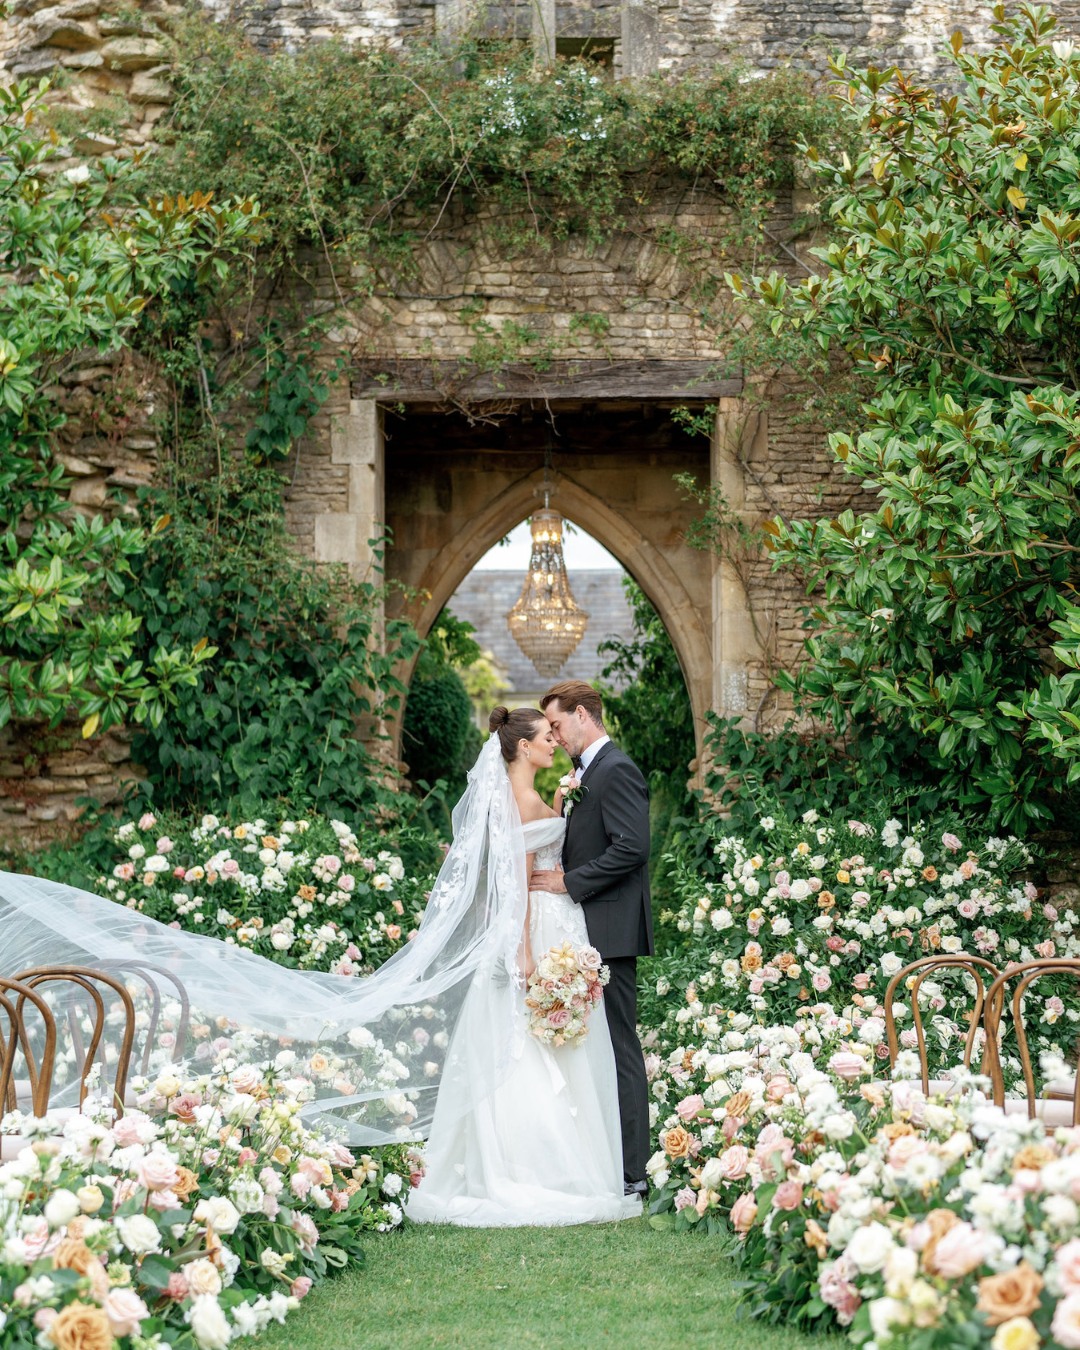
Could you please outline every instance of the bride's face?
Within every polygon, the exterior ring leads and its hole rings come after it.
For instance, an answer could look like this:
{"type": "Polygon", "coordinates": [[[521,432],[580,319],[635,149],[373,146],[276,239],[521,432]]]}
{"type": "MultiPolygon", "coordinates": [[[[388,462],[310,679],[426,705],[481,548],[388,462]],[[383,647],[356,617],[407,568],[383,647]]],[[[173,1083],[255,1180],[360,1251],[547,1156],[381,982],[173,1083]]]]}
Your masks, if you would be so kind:
{"type": "Polygon", "coordinates": [[[553,763],[557,742],[550,725],[546,719],[538,724],[536,732],[533,737],[528,743],[528,758],[531,764],[538,769],[550,767],[553,763]]]}

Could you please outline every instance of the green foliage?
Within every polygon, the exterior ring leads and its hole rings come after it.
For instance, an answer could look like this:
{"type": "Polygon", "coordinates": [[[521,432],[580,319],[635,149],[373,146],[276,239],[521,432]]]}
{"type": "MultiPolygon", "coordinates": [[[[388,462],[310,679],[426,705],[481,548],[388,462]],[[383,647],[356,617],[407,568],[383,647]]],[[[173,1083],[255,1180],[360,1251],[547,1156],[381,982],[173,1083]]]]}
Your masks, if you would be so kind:
{"type": "Polygon", "coordinates": [[[201,664],[212,655],[203,633],[192,633],[182,646],[141,641],[138,615],[123,602],[133,562],[147,546],[147,531],[120,521],[64,517],[66,479],[53,453],[53,436],[63,421],[51,385],[81,351],[112,352],[131,342],[142,313],[152,298],[182,284],[198,288],[224,276],[247,242],[257,210],[249,203],[215,208],[206,195],[139,202],[132,190],[132,165],[113,161],[57,172],[51,162],[60,153],[52,138],[32,130],[35,112],[48,86],[20,83],[0,90],[0,233],[5,284],[0,293],[0,622],[0,727],[13,718],[58,721],[73,710],[89,735],[121,720],[158,723],[169,706],[198,680],[201,664]]]}
{"type": "Polygon", "coordinates": [[[167,809],[198,810],[208,802],[218,809],[244,813],[271,799],[303,808],[354,810],[372,805],[387,772],[359,739],[381,713],[396,708],[403,690],[392,674],[395,664],[415,652],[416,637],[406,623],[390,622],[378,643],[379,588],[372,582],[354,583],[342,572],[299,561],[291,551],[283,517],[281,477],[273,468],[241,462],[226,465],[221,475],[200,480],[176,470],[172,483],[143,493],[143,509],[148,517],[171,516],[171,525],[154,536],[135,568],[131,602],[138,605],[147,643],[185,643],[195,634],[205,634],[219,653],[210,672],[180,694],[175,710],[135,738],[135,759],[149,770],[153,802],[167,809]]]}
{"type": "Polygon", "coordinates": [[[402,748],[412,781],[432,786],[439,784],[449,800],[455,800],[464,789],[467,773],[482,746],[482,734],[474,722],[473,706],[461,674],[482,656],[472,625],[443,610],[425,639],[408,694],[403,725],[402,748]]]}
{"type": "MultiPolygon", "coordinates": [[[[586,62],[562,61],[551,71],[538,71],[527,48],[464,38],[458,44],[411,42],[398,49],[331,41],[269,54],[245,44],[234,27],[194,17],[177,29],[177,98],[167,123],[156,128],[167,144],[144,168],[151,184],[172,183],[198,165],[201,181],[221,193],[255,192],[275,227],[266,252],[295,264],[309,245],[349,276],[350,293],[366,285],[383,295],[408,286],[418,244],[458,226],[463,213],[484,209],[500,247],[510,250],[546,245],[574,233],[596,242],[629,223],[682,260],[703,303],[717,294],[717,269],[706,264],[735,242],[762,243],[761,218],[777,192],[793,182],[793,146],[800,136],[830,143],[836,120],[807,77],[786,69],[749,81],[734,64],[682,81],[608,82],[586,62]],[[721,193],[732,214],[722,239],[688,234],[672,222],[649,221],[641,210],[655,186],[674,175],[721,193]]],[[[460,314],[475,327],[478,362],[502,364],[535,341],[535,333],[487,324],[474,296],[459,297],[460,314]]],[[[573,325],[572,339],[603,344],[608,329],[601,316],[583,315],[573,325]]]]}
{"type": "Polygon", "coordinates": [[[833,242],[817,252],[825,270],[794,287],[778,275],[731,283],[754,294],[777,332],[800,331],[828,351],[842,349],[874,389],[861,432],[834,434],[830,443],[844,470],[878,500],[834,519],[778,520],[767,525],[776,566],[800,573],[813,600],[807,613],[807,661],[796,676],[782,678],[802,710],[846,733],[869,726],[873,735],[909,744],[917,775],[935,777],[947,799],[1018,833],[1067,809],[1080,773],[1080,682],[1062,666],[1075,666],[1080,574],[1080,396],[1078,388],[1080,277],[1080,98],[1080,52],[1049,44],[1055,22],[1044,9],[1024,5],[1014,18],[995,10],[998,44],[986,54],[966,54],[954,39],[957,94],[922,89],[895,71],[870,70],[850,76],[849,105],[864,146],[854,161],[809,152],[834,230],[833,242]]]}
{"type": "Polygon", "coordinates": [[[754,830],[759,815],[786,811],[797,816],[810,809],[842,810],[856,816],[875,816],[885,811],[911,820],[952,807],[947,788],[920,758],[918,736],[900,727],[892,736],[870,719],[851,723],[845,736],[800,730],[790,722],[778,731],[766,733],[745,729],[738,718],[724,720],[711,713],[705,740],[709,767],[705,782],[714,806],[745,830],[754,830]]]}
{"type": "Polygon", "coordinates": [[[272,320],[255,344],[255,357],[262,367],[260,382],[252,396],[257,412],[246,438],[246,449],[259,461],[280,460],[289,457],[296,439],[303,435],[311,419],[322,406],[329,394],[329,380],[343,369],[344,361],[340,358],[330,373],[316,371],[314,361],[317,346],[310,336],[306,344],[298,345],[297,340],[281,333],[279,323],[272,320]]]}

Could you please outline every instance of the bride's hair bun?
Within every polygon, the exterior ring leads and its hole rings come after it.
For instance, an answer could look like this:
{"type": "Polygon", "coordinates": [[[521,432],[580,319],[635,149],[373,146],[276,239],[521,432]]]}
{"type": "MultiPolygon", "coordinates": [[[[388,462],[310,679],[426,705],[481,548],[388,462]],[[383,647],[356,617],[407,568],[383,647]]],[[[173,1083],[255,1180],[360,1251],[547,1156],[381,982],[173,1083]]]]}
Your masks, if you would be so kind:
{"type": "Polygon", "coordinates": [[[489,730],[499,736],[502,755],[507,764],[511,762],[518,756],[521,740],[532,741],[542,723],[546,725],[547,719],[543,713],[533,708],[518,708],[511,711],[504,706],[499,706],[493,710],[489,718],[489,730]]]}

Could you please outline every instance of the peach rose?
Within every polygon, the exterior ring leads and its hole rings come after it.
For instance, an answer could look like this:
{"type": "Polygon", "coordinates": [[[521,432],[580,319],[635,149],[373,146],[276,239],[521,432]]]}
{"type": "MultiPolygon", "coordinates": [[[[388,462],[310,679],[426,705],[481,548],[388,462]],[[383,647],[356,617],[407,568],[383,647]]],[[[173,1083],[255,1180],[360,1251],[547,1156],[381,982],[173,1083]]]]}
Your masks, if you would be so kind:
{"type": "Polygon", "coordinates": [[[753,1225],[757,1216],[757,1206],[753,1194],[749,1192],[740,1196],[731,1207],[730,1218],[733,1227],[738,1234],[745,1234],[753,1225]]]}
{"type": "Polygon", "coordinates": [[[681,1126],[675,1126],[662,1133],[662,1145],[666,1153],[673,1159],[688,1157],[690,1150],[690,1134],[681,1126]]]}
{"type": "Polygon", "coordinates": [[[983,1314],[990,1325],[996,1326],[1014,1317],[1031,1315],[1038,1307],[1043,1284],[1042,1277],[1025,1261],[1021,1261],[1015,1269],[979,1279],[977,1309],[983,1314]]]}
{"type": "Polygon", "coordinates": [[[106,1314],[100,1308],[75,1300],[61,1310],[48,1328],[48,1334],[57,1350],[113,1350],[114,1335],[106,1314]]]}
{"type": "Polygon", "coordinates": [[[746,1115],[752,1103],[752,1098],[749,1092],[741,1090],[732,1095],[725,1104],[725,1116],[730,1117],[742,1117],[746,1115]]]}
{"type": "Polygon", "coordinates": [[[191,1169],[181,1166],[177,1168],[178,1177],[172,1188],[181,1201],[186,1200],[199,1188],[197,1175],[191,1169]]]}

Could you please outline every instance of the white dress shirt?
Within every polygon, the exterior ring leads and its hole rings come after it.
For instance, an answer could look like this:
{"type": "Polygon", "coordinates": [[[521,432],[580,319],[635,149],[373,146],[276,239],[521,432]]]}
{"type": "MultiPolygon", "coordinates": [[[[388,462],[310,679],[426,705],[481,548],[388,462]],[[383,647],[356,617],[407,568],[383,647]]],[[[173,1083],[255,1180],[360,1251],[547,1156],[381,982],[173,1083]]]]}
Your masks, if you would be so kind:
{"type": "Polygon", "coordinates": [[[610,736],[604,735],[583,750],[580,756],[580,772],[583,774],[588,768],[600,749],[610,741],[610,736]]]}

